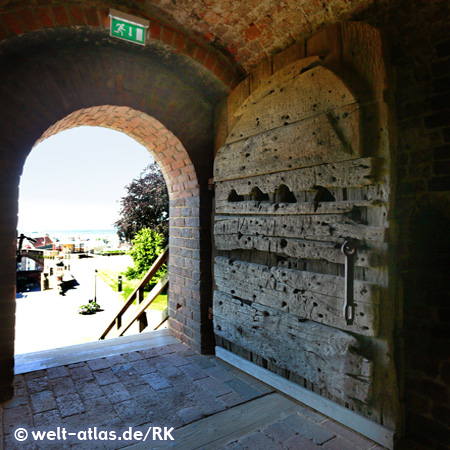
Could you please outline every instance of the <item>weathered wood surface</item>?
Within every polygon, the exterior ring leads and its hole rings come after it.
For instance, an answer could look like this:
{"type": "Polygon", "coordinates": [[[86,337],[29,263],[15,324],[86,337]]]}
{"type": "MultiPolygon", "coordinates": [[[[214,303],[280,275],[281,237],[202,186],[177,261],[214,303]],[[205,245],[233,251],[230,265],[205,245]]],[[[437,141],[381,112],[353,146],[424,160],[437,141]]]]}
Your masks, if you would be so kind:
{"type": "MultiPolygon", "coordinates": [[[[230,179],[224,180],[221,176],[215,177],[216,187],[216,200],[227,200],[229,193],[234,189],[238,195],[248,195],[256,185],[264,193],[274,193],[279,186],[283,184],[287,186],[291,191],[295,192],[314,189],[314,186],[331,187],[351,187],[369,185],[374,183],[377,160],[374,158],[361,158],[350,160],[324,164],[292,170],[275,171],[272,165],[264,169],[268,171],[271,169],[276,173],[269,173],[261,175],[248,176],[237,179],[230,179]]],[[[231,172],[225,176],[232,178],[231,172]]],[[[257,172],[262,172],[263,168],[259,168],[257,172]]],[[[220,161],[216,164],[220,166],[220,161]]]]}
{"type": "Polygon", "coordinates": [[[371,207],[376,207],[380,205],[379,201],[330,202],[321,202],[317,203],[311,202],[292,203],[264,202],[253,200],[235,202],[226,200],[216,201],[216,214],[236,214],[241,215],[246,214],[267,215],[295,215],[314,214],[318,215],[325,214],[343,214],[350,213],[354,208],[371,207]]]}
{"type": "Polygon", "coordinates": [[[325,389],[338,398],[353,402],[356,399],[365,403],[370,399],[372,371],[372,362],[356,353],[360,347],[359,341],[350,334],[312,321],[300,319],[296,316],[254,303],[248,305],[220,291],[214,291],[214,327],[216,334],[259,355],[280,367],[291,371],[307,379],[320,388],[325,389]]]}
{"type": "Polygon", "coordinates": [[[345,280],[339,277],[289,269],[271,267],[238,261],[232,262],[228,259],[217,257],[215,261],[215,281],[219,290],[249,302],[253,302],[320,323],[344,330],[367,336],[376,336],[378,320],[377,307],[379,296],[377,286],[367,282],[355,281],[355,320],[353,325],[347,325],[344,318],[343,311],[345,300],[345,280]]]}
{"type": "MultiPolygon", "coordinates": [[[[340,249],[341,244],[316,241],[310,241],[292,238],[271,237],[234,234],[230,235],[215,235],[215,245],[218,250],[227,251],[242,249],[245,250],[255,250],[283,255],[300,259],[324,260],[332,263],[345,264],[345,257],[340,249]]],[[[382,254],[378,255],[375,251],[369,250],[358,250],[355,262],[355,266],[364,267],[377,267],[382,259],[382,254]]]]}
{"type": "Polygon", "coordinates": [[[298,60],[293,63],[289,64],[269,77],[262,79],[259,84],[258,88],[254,90],[250,96],[238,107],[234,114],[236,116],[241,116],[248,110],[250,106],[255,104],[260,100],[268,96],[280,91],[284,84],[303,73],[319,65],[321,60],[321,58],[317,56],[313,56],[298,60]]]}
{"type": "Polygon", "coordinates": [[[308,239],[321,241],[326,240],[334,242],[340,242],[345,238],[351,238],[363,241],[370,241],[378,243],[385,242],[386,236],[386,229],[383,227],[376,227],[357,224],[345,216],[341,215],[324,215],[317,216],[242,216],[215,216],[214,235],[231,235],[235,234],[242,235],[276,237],[284,237],[308,239]]]}
{"type": "Polygon", "coordinates": [[[319,66],[291,79],[273,93],[261,99],[255,104],[251,105],[231,129],[226,143],[230,143],[289,124],[312,117],[349,105],[358,105],[357,100],[341,79],[328,69],[319,66]]]}
{"type": "Polygon", "coordinates": [[[290,124],[228,144],[220,148],[215,159],[215,169],[214,176],[216,180],[221,180],[291,169],[319,164],[356,158],[360,156],[359,122],[360,116],[358,105],[353,104],[301,121],[290,124]]]}
{"type": "MultiPolygon", "coordinates": [[[[273,267],[241,261],[234,261],[228,258],[218,256],[215,259],[215,274],[219,277],[235,280],[247,281],[256,285],[281,292],[302,291],[308,291],[342,299],[344,299],[345,285],[345,278],[341,277],[290,269],[282,267],[273,267]]],[[[359,280],[354,280],[354,300],[357,302],[372,304],[379,304],[379,287],[375,284],[359,280]]]]}

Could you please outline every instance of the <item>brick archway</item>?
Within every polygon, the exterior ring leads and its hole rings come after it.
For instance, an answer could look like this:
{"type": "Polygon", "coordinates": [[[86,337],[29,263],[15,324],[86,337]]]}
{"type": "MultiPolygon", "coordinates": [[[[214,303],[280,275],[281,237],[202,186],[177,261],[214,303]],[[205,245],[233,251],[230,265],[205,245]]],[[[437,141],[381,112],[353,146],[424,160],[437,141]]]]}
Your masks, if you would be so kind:
{"type": "Polygon", "coordinates": [[[170,205],[169,234],[170,256],[168,268],[170,277],[169,292],[169,326],[172,334],[198,351],[201,351],[200,320],[200,291],[199,287],[200,265],[200,188],[195,168],[186,150],[178,138],[160,122],[147,114],[128,107],[106,105],[78,110],[50,127],[36,143],[36,145],[51,136],[68,129],[81,126],[104,127],[125,133],[147,148],[158,164],[164,176],[169,191],[170,205]],[[189,320],[189,326],[185,323],[189,320]]]}

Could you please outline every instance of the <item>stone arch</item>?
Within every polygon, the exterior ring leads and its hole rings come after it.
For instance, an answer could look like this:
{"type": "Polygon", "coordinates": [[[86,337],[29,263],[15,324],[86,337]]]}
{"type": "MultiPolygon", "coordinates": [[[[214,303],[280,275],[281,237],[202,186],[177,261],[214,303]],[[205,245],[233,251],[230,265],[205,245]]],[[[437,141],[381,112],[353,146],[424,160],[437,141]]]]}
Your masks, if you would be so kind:
{"type": "MultiPolygon", "coordinates": [[[[82,126],[104,127],[125,133],[144,146],[154,158],[163,173],[168,188],[170,203],[169,236],[170,254],[168,268],[170,278],[169,289],[169,314],[170,328],[175,336],[191,345],[196,346],[187,336],[193,333],[191,329],[186,335],[181,316],[186,312],[186,298],[198,302],[198,310],[200,302],[198,283],[200,268],[200,235],[199,231],[200,213],[200,188],[195,168],[185,148],[178,138],[160,122],[147,114],[128,107],[107,105],[99,107],[91,107],[74,112],[49,128],[36,143],[36,145],[51,136],[71,128],[82,126]]],[[[187,309],[192,308],[192,304],[187,309]]]]}

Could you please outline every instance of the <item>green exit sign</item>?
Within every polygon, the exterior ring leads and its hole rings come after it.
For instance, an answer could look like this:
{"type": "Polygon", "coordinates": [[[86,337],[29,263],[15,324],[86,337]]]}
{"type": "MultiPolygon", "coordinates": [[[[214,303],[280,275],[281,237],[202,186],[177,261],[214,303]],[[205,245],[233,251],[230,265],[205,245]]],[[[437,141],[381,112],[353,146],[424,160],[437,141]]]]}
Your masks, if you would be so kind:
{"type": "Polygon", "coordinates": [[[145,46],[145,38],[146,30],[149,26],[149,22],[138,17],[133,16],[114,10],[110,10],[110,35],[122,39],[145,46]]]}

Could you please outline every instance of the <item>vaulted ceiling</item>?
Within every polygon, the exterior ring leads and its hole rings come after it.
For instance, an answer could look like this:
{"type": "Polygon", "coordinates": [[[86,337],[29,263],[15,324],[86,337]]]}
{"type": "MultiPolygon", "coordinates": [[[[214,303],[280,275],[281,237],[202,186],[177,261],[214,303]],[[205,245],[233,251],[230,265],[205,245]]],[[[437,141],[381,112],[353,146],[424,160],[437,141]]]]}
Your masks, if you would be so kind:
{"type": "Polygon", "coordinates": [[[371,5],[376,0],[158,0],[148,1],[144,0],[112,1],[108,2],[97,0],[84,1],[76,0],[0,0],[0,40],[43,28],[86,25],[108,27],[107,15],[110,7],[115,9],[149,19],[160,25],[219,55],[235,68],[241,75],[263,58],[288,46],[303,35],[307,35],[327,24],[350,17],[371,5]]]}

